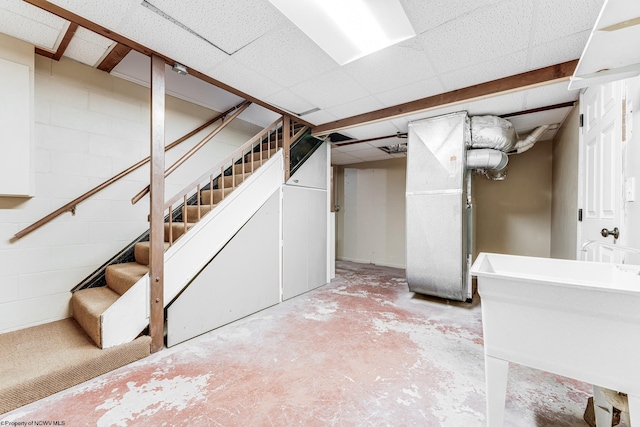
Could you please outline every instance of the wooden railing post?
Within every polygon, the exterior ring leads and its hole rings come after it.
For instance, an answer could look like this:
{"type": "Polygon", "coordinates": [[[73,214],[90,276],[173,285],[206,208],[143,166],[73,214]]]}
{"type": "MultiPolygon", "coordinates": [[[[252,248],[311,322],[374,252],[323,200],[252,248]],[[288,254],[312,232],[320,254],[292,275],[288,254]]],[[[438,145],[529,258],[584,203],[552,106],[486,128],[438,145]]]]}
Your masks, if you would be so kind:
{"type": "Polygon", "coordinates": [[[283,116],[283,120],[282,133],[283,141],[284,159],[285,183],[290,177],[290,155],[291,133],[291,128],[290,130],[291,121],[289,116],[283,116]]]}
{"type": "Polygon", "coordinates": [[[164,152],[165,102],[165,61],[159,56],[151,55],[151,102],[150,155],[151,159],[150,172],[150,259],[149,267],[150,287],[150,318],[149,333],[152,339],[151,348],[152,354],[164,348],[164,301],[163,297],[164,261],[164,188],[165,157],[164,152]]]}

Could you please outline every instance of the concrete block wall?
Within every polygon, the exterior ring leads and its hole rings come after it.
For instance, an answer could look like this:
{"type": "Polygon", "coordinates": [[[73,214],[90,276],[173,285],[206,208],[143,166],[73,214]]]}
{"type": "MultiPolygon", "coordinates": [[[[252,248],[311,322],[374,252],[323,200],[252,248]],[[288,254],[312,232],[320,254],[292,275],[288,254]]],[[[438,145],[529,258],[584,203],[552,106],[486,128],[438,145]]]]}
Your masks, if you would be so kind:
{"type": "MultiPolygon", "coordinates": [[[[10,241],[16,232],[136,162],[149,154],[149,89],[64,58],[59,62],[35,55],[35,148],[34,152],[35,196],[29,199],[0,197],[0,333],[64,318],[69,316],[70,289],[148,228],[148,197],[132,207],[130,198],[148,184],[149,166],[140,169],[78,206],[75,217],[67,213],[17,242],[10,241]]],[[[221,160],[261,129],[253,125],[236,121],[223,131],[181,169],[170,177],[167,186],[167,198],[221,160]]],[[[172,97],[166,97],[166,142],[170,143],[216,115],[215,111],[172,97]]],[[[166,155],[167,167],[208,132],[204,131],[166,155]]]]}

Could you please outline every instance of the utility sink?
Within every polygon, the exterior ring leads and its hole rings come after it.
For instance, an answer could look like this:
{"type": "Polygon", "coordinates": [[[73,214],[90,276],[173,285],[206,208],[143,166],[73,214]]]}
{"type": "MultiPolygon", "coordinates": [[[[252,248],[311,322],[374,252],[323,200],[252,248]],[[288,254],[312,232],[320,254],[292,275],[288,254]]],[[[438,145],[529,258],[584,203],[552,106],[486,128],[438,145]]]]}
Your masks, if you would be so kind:
{"type": "Polygon", "coordinates": [[[487,426],[502,426],[507,383],[508,363],[512,362],[543,370],[628,394],[630,415],[637,425],[640,420],[640,266],[622,265],[485,253],[481,253],[471,268],[471,275],[478,277],[478,289],[482,302],[486,382],[487,388],[487,426]]]}

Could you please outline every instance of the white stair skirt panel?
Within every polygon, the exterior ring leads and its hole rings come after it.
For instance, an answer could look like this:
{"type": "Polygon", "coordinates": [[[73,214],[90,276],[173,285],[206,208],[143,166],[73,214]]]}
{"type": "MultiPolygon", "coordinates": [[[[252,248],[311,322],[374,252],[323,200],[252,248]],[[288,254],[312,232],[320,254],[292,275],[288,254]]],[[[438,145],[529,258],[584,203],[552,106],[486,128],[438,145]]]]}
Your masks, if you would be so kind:
{"type": "MultiPolygon", "coordinates": [[[[220,203],[216,208],[201,220],[186,234],[180,238],[165,252],[164,301],[165,305],[172,301],[192,279],[224,246],[236,233],[260,208],[275,191],[282,187],[284,179],[284,161],[281,149],[220,203]]],[[[103,349],[133,341],[149,323],[149,278],[147,274],[133,286],[102,314],[102,328],[103,349]]]]}
{"type": "Polygon", "coordinates": [[[327,231],[328,213],[327,191],[316,189],[285,185],[283,189],[283,299],[288,299],[327,283],[328,258],[327,253],[328,240],[327,231]]]}
{"type": "Polygon", "coordinates": [[[329,152],[330,148],[328,143],[324,142],[305,162],[290,178],[285,184],[290,185],[322,189],[327,190],[329,181],[327,176],[330,166],[329,159],[330,157],[329,152]]]}
{"type": "Polygon", "coordinates": [[[167,346],[172,346],[276,304],[280,301],[280,260],[280,190],[276,190],[268,200],[178,296],[174,302],[170,304],[167,310],[167,346]]]}

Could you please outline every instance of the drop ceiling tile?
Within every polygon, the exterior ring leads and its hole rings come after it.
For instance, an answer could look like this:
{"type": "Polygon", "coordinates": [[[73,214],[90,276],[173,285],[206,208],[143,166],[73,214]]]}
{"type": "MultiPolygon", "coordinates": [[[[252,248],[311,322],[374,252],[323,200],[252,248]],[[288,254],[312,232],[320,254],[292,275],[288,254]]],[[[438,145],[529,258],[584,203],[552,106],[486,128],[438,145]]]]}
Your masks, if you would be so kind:
{"type": "Polygon", "coordinates": [[[529,44],[533,7],[534,3],[529,0],[512,0],[482,8],[426,32],[418,36],[427,53],[435,65],[439,73],[443,73],[469,67],[473,65],[487,62],[527,48],[529,44]]]}
{"type": "Polygon", "coordinates": [[[563,38],[539,45],[531,48],[529,63],[527,68],[531,70],[540,68],[572,60],[577,59],[581,56],[590,34],[589,30],[576,33],[563,38]]]}
{"type": "Polygon", "coordinates": [[[114,43],[113,41],[93,32],[81,27],[79,27],[76,31],[63,55],[93,67],[101,60],[107,51],[114,43]]]}
{"type": "Polygon", "coordinates": [[[500,115],[509,114],[522,111],[526,109],[525,105],[525,91],[520,91],[507,94],[479,100],[468,103],[468,107],[467,110],[470,116],[477,115],[500,115]]]}
{"type": "Polygon", "coordinates": [[[445,87],[446,91],[450,91],[482,83],[521,73],[526,72],[527,54],[525,49],[505,56],[500,58],[487,61],[469,67],[444,74],[440,76],[445,87]]]}
{"type": "Polygon", "coordinates": [[[371,93],[378,93],[390,90],[435,76],[435,72],[422,45],[415,37],[398,44],[394,45],[370,55],[359,59],[343,66],[343,69],[359,82],[371,93]]]}
{"type": "Polygon", "coordinates": [[[389,138],[373,141],[368,142],[368,144],[372,146],[377,148],[387,146],[399,144],[408,142],[406,138],[401,138],[396,137],[392,138],[389,138]]]}
{"type": "Polygon", "coordinates": [[[199,70],[203,70],[211,68],[228,57],[228,55],[201,39],[143,6],[140,5],[132,9],[130,13],[118,27],[119,32],[143,45],[187,66],[199,70]]]}
{"type": "Polygon", "coordinates": [[[299,96],[307,100],[312,104],[321,109],[343,104],[368,96],[369,94],[357,81],[342,69],[335,69],[291,87],[291,90],[299,96]]]}
{"type": "Polygon", "coordinates": [[[371,96],[349,102],[341,105],[329,108],[326,111],[340,119],[384,108],[384,104],[383,104],[375,98],[371,96]]]}
{"type": "Polygon", "coordinates": [[[292,91],[285,89],[266,98],[265,101],[280,108],[284,109],[297,115],[310,110],[316,107],[305,100],[296,95],[292,91]]]}
{"type": "MultiPolygon", "coordinates": [[[[562,123],[571,109],[571,107],[562,108],[544,111],[523,115],[516,116],[507,118],[514,126],[519,135],[526,135],[534,129],[539,126],[546,124],[552,125],[562,123]]],[[[549,129],[545,134],[545,136],[551,132],[549,129]]]]}
{"type": "Polygon", "coordinates": [[[419,120],[434,117],[440,116],[446,114],[462,111],[466,111],[468,108],[468,104],[458,104],[450,106],[443,107],[423,112],[396,118],[390,121],[402,132],[407,132],[409,123],[419,120]]]}
{"type": "MultiPolygon", "coordinates": [[[[182,76],[172,71],[170,66],[165,66],[166,86],[166,90],[168,94],[212,109],[216,111],[224,111],[232,106],[241,102],[241,98],[205,82],[192,76],[182,76]]],[[[132,50],[114,69],[110,74],[148,87],[149,81],[150,58],[132,50]]]]}
{"type": "Polygon", "coordinates": [[[530,109],[548,106],[577,100],[579,96],[579,90],[568,91],[568,82],[563,82],[540,87],[527,91],[525,102],[524,109],[530,109]]]}
{"type": "Polygon", "coordinates": [[[261,0],[219,0],[215,1],[207,0],[191,0],[187,2],[171,0],[148,0],[151,4],[189,28],[215,45],[228,54],[232,54],[277,27],[287,22],[285,17],[267,1],[261,0]]]}
{"type": "Polygon", "coordinates": [[[605,0],[538,0],[531,40],[532,45],[536,46],[544,43],[563,38],[569,35],[592,29],[605,0]]]}
{"type": "Polygon", "coordinates": [[[27,3],[20,1],[2,1],[0,4],[0,24],[1,32],[48,50],[55,51],[68,26],[68,21],[65,20],[27,3]]]}
{"type": "Polygon", "coordinates": [[[223,61],[212,68],[203,72],[228,85],[244,92],[258,99],[264,99],[284,89],[285,88],[240,64],[230,56],[223,61]]]}
{"type": "Polygon", "coordinates": [[[357,153],[358,155],[357,157],[365,161],[375,161],[392,159],[393,157],[389,154],[386,153],[381,150],[377,149],[372,149],[370,150],[364,150],[357,153]]]}
{"type": "Polygon", "coordinates": [[[397,127],[390,121],[384,121],[351,128],[348,130],[350,135],[359,140],[379,137],[393,135],[397,134],[399,131],[397,127]]]}
{"type": "Polygon", "coordinates": [[[243,65],[248,67],[284,87],[288,87],[338,68],[338,64],[332,59],[295,26],[287,21],[287,22],[256,40],[233,55],[233,58],[243,65]]]}
{"type": "Polygon", "coordinates": [[[366,143],[355,143],[357,144],[340,145],[336,145],[332,152],[341,153],[346,153],[352,156],[358,156],[357,152],[364,150],[369,150],[373,148],[373,147],[366,143]]]}
{"type": "Polygon", "coordinates": [[[499,2],[503,0],[460,0],[456,1],[446,0],[432,0],[428,1],[420,0],[400,0],[417,34],[444,24],[454,19],[474,12],[489,5],[499,2]]]}
{"type": "Polygon", "coordinates": [[[429,79],[423,80],[403,86],[387,91],[375,94],[375,97],[379,100],[386,106],[395,106],[399,104],[431,96],[445,92],[444,87],[438,77],[434,77],[429,79]]]}
{"type": "Polygon", "coordinates": [[[116,29],[134,6],[140,4],[142,0],[120,0],[98,1],[57,0],[49,0],[50,2],[103,26],[112,29],[116,29]]]}
{"type": "Polygon", "coordinates": [[[360,159],[343,153],[335,152],[335,150],[332,150],[331,155],[331,163],[340,165],[343,164],[348,164],[358,162],[362,161],[360,159]]]}
{"type": "Polygon", "coordinates": [[[330,122],[337,120],[337,117],[323,110],[322,110],[307,114],[301,117],[303,119],[313,124],[318,125],[330,122]]]}
{"type": "Polygon", "coordinates": [[[246,121],[257,125],[263,128],[269,125],[282,116],[274,112],[256,104],[251,104],[247,109],[238,116],[240,120],[241,119],[246,121]]]}

